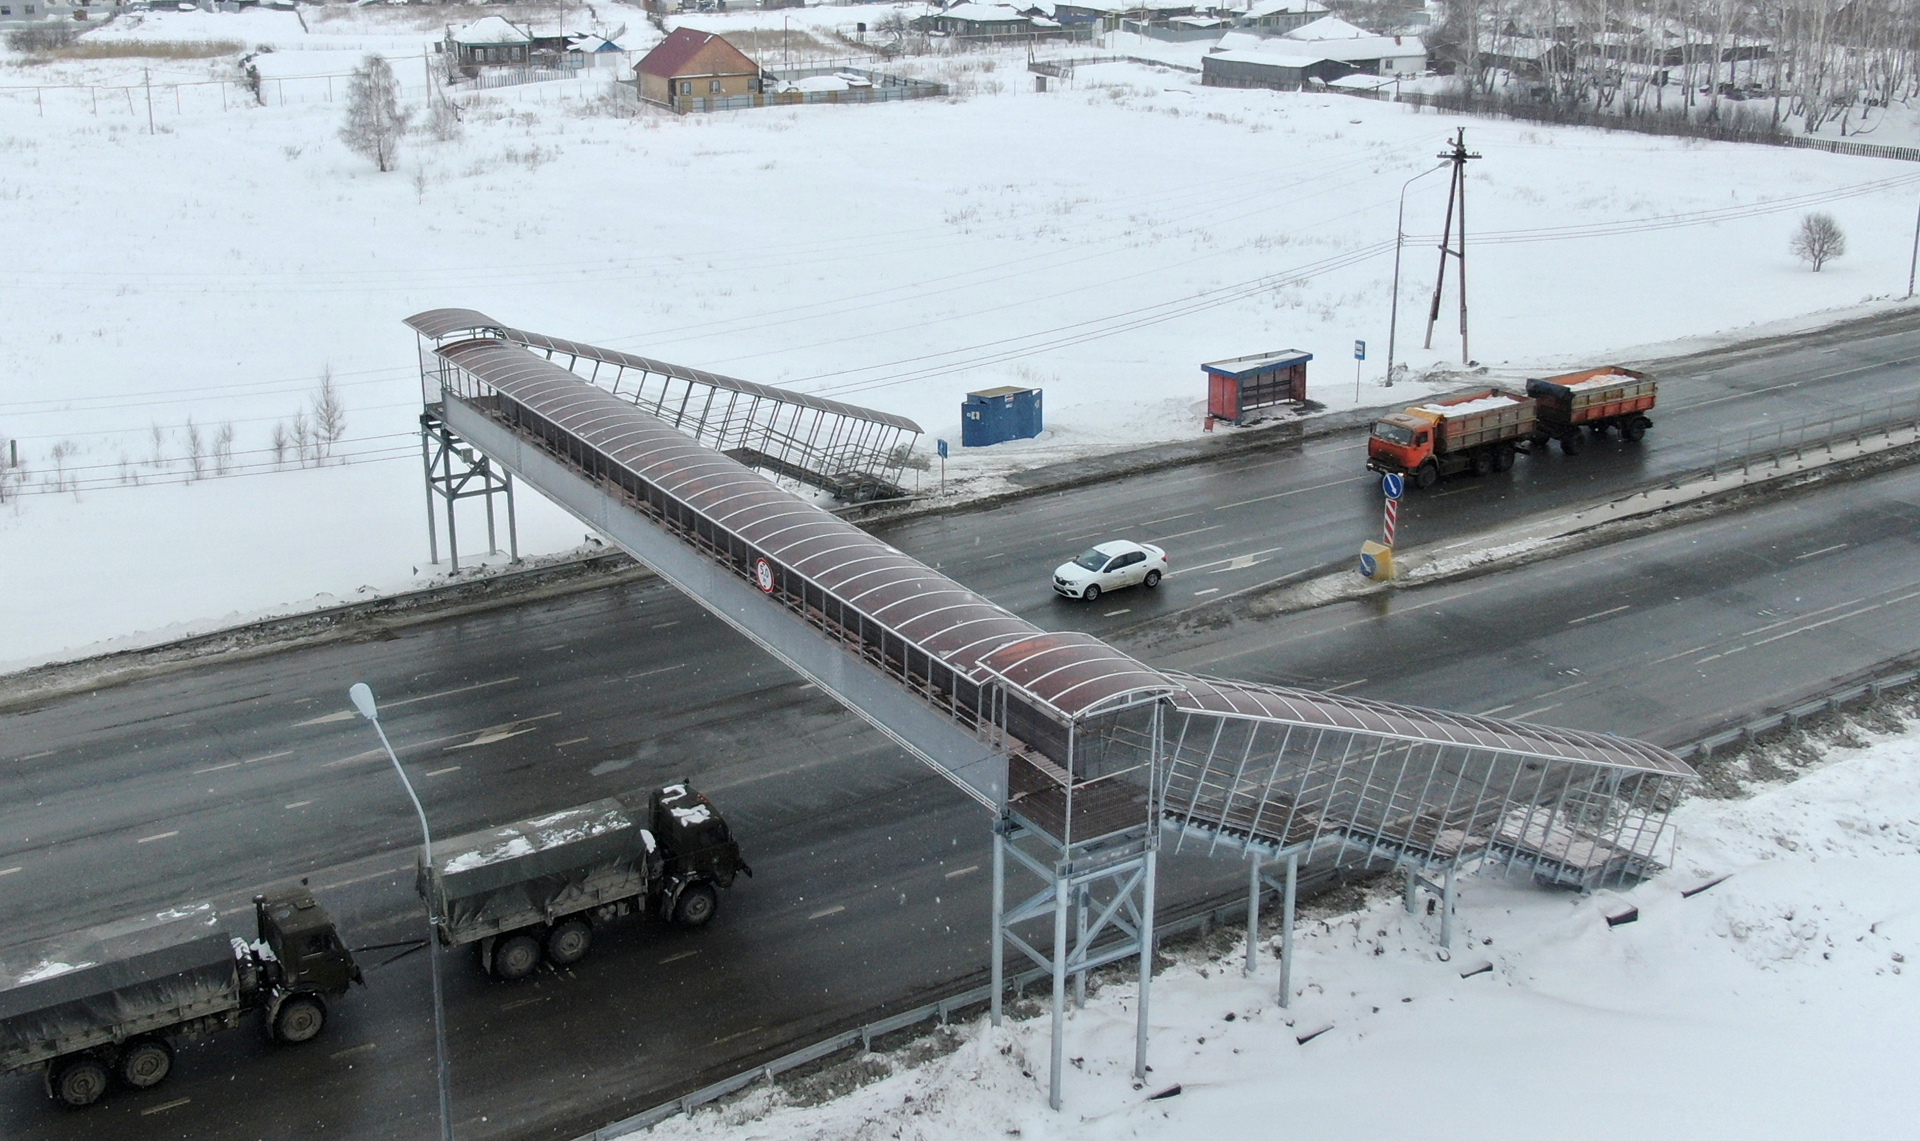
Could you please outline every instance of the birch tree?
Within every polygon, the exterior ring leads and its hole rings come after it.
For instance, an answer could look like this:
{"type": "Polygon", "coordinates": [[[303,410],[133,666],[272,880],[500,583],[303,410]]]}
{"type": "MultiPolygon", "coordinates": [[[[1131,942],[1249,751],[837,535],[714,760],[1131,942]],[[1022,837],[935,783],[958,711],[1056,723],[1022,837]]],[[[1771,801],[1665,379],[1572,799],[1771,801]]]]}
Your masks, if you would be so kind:
{"type": "Polygon", "coordinates": [[[339,137],[354,152],[374,162],[382,173],[395,170],[399,142],[409,123],[412,111],[399,107],[399,83],[387,61],[377,54],[368,54],[352,74],[347,95],[347,116],[339,137]]]}

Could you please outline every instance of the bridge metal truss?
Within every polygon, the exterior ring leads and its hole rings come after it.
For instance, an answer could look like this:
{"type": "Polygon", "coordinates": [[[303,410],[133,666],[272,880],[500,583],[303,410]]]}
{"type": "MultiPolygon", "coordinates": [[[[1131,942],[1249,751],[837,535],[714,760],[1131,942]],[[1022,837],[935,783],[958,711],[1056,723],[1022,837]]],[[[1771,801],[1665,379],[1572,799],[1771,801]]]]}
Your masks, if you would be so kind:
{"type": "Polygon", "coordinates": [[[1693,771],[1666,750],[1622,738],[1153,669],[1087,634],[1044,631],[843,520],[785,493],[732,458],[502,336],[479,334],[435,344],[430,375],[445,423],[503,466],[571,511],[990,808],[994,815],[993,969],[998,979],[1006,943],[1054,977],[1054,1053],[1049,1102],[1059,1105],[1061,1028],[1067,983],[1083,995],[1086,971],[1136,955],[1141,966],[1136,1072],[1145,1074],[1156,859],[1162,841],[1245,854],[1254,908],[1268,862],[1286,860],[1292,884],[1300,864],[1324,852],[1339,860],[1391,861],[1421,875],[1445,878],[1475,864],[1520,869],[1547,882],[1584,887],[1652,872],[1672,799],[1693,771]],[[1008,860],[1042,886],[1008,902],[1008,860]]]}
{"type": "Polygon", "coordinates": [[[420,314],[408,322],[422,338],[423,380],[436,370],[425,341],[438,345],[491,336],[532,350],[704,444],[781,481],[820,489],[843,501],[856,503],[907,496],[903,475],[921,428],[909,418],[572,340],[510,327],[474,310],[446,309],[420,314]]]}

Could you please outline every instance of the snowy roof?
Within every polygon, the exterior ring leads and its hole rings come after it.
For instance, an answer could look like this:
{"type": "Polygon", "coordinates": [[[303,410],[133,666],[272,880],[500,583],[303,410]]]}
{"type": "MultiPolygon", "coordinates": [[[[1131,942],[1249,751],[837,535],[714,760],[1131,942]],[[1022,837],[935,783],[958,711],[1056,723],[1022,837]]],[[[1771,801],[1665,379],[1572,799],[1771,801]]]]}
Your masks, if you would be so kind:
{"type": "Polygon", "coordinates": [[[1275,368],[1283,365],[1302,364],[1313,359],[1312,354],[1301,350],[1286,349],[1211,362],[1202,364],[1203,370],[1209,373],[1238,378],[1275,368]]]}
{"type": "Polygon", "coordinates": [[[1356,73],[1329,81],[1329,87],[1355,91],[1376,91],[1395,84],[1395,77],[1356,73]]]}
{"type": "Polygon", "coordinates": [[[1169,19],[1169,24],[1182,27],[1197,28],[1209,28],[1225,26],[1226,21],[1219,18],[1198,16],[1176,16],[1169,19]]]}
{"type": "Polygon", "coordinates": [[[531,42],[529,36],[504,18],[497,16],[489,16],[468,25],[450,34],[452,41],[459,44],[469,45],[522,44],[531,42]]]}
{"type": "Polygon", "coordinates": [[[1334,16],[1328,15],[1285,33],[1284,38],[1296,40],[1313,41],[1362,38],[1372,36],[1371,32],[1334,16]]]}
{"type": "Polygon", "coordinates": [[[939,15],[946,18],[971,22],[1017,22],[1026,18],[1018,8],[1008,5],[965,3],[948,8],[939,15]]]}
{"type": "Polygon", "coordinates": [[[1287,54],[1265,51],[1238,51],[1230,50],[1211,52],[1204,60],[1215,60],[1287,69],[1303,69],[1317,63],[1328,62],[1328,56],[1306,52],[1299,54],[1287,54]]]}
{"type": "Polygon", "coordinates": [[[674,77],[693,60],[696,55],[712,41],[718,40],[748,62],[753,62],[723,37],[689,28],[678,28],[670,34],[650,51],[636,66],[637,71],[659,76],[674,77]]]}
{"type": "Polygon", "coordinates": [[[1329,10],[1316,0],[1265,0],[1265,2],[1254,4],[1245,11],[1248,18],[1259,18],[1273,15],[1288,14],[1305,14],[1324,13],[1329,10]]]}

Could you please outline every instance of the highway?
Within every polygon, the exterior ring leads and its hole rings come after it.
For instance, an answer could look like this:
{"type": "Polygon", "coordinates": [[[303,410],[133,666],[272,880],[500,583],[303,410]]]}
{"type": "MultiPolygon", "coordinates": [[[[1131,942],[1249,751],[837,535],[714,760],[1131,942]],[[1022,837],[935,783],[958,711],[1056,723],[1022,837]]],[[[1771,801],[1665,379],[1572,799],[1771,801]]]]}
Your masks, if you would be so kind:
{"type": "MultiPolygon", "coordinates": [[[[607,930],[584,965],[514,988],[487,982],[462,955],[447,955],[455,1096],[462,1138],[564,1138],[847,1022],[982,970],[986,949],[986,819],[977,806],[660,583],[640,583],[423,626],[385,640],[328,646],[168,675],[0,716],[0,919],[10,943],[193,897],[240,906],[257,885],[307,875],[353,946],[404,939],[422,926],[410,888],[414,819],[368,729],[344,713],[346,686],[365,679],[382,695],[388,726],[442,836],[689,775],[727,812],[758,875],[730,892],[712,929],[688,934],[640,923],[607,930]]],[[[899,526],[886,538],[1040,623],[1105,631],[1150,662],[1680,742],[1712,724],[1818,690],[1826,681],[1920,648],[1920,565],[1912,549],[1920,474],[1900,472],[1499,575],[1274,619],[1220,621],[1185,630],[1139,623],[1290,572],[1347,557],[1376,524],[1377,497],[1352,434],[899,526]],[[1157,592],[1128,591],[1084,607],[1052,598],[1046,572],[1079,546],[1114,533],[1166,541],[1179,572],[1157,592]]],[[[25,1075],[0,1081],[0,1133],[10,1138],[413,1137],[428,1133],[435,1108],[424,958],[375,969],[314,1046],[281,1050],[240,1032],[185,1049],[171,1083],[142,1095],[119,1092],[84,1114],[56,1113],[25,1075]]],[[[1713,450],[1683,426],[1762,424],[1806,410],[1919,391],[1920,334],[1898,333],[1664,375],[1663,415],[1646,443],[1521,462],[1509,476],[1449,483],[1403,512],[1403,534],[1424,543],[1698,466],[1713,450]]],[[[1169,859],[1162,899],[1190,898],[1243,882],[1239,864],[1169,859]]]]}

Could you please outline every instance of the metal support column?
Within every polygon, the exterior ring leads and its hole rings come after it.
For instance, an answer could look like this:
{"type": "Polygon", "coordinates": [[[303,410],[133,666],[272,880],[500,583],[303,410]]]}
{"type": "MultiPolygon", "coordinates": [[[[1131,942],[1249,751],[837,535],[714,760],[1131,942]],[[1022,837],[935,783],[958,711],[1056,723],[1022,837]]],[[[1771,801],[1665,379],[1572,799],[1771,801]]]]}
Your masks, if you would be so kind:
{"type": "Polygon", "coordinates": [[[1445,876],[1442,906],[1441,945],[1445,948],[1450,948],[1452,944],[1454,913],[1456,894],[1456,868],[1449,867],[1445,876]]]}
{"type": "Polygon", "coordinates": [[[1412,915],[1417,913],[1418,870],[1413,863],[1402,863],[1404,906],[1407,913],[1412,915]]]}
{"type": "Polygon", "coordinates": [[[1257,968],[1256,952],[1258,940],[1262,883],[1260,853],[1250,847],[1247,852],[1249,868],[1246,958],[1242,973],[1247,976],[1253,975],[1257,968]]]}
{"type": "Polygon", "coordinates": [[[1051,1036],[1049,1082],[1049,1107],[1057,1111],[1062,1107],[1061,1086],[1062,1081],[1064,1013],[1068,953],[1068,911],[1072,889],[1067,864],[1056,865],[1053,896],[1053,930],[1051,1036]]]}
{"type": "Polygon", "coordinates": [[[511,556],[517,564],[517,522],[511,473],[496,466],[490,455],[472,447],[448,426],[439,413],[439,406],[429,406],[420,418],[428,507],[430,562],[435,565],[439,562],[434,500],[437,495],[445,504],[450,572],[459,572],[456,505],[459,500],[476,497],[484,498],[489,544],[488,554],[498,553],[497,523],[493,497],[504,494],[511,556]]]}
{"type": "Polygon", "coordinates": [[[991,1024],[996,1027],[1001,1026],[1004,988],[1003,967],[1005,944],[1004,920],[1005,854],[1007,821],[1003,816],[993,827],[991,923],[992,927],[990,971],[992,995],[990,1001],[991,1024]]]}
{"type": "Polygon", "coordinates": [[[1136,1037],[1135,1078],[1144,1080],[1146,1074],[1150,1027],[1149,1014],[1155,940],[1154,928],[1157,860],[1157,840],[1151,839],[1146,852],[1139,938],[1140,948],[1136,1037]]]}
{"type": "Polygon", "coordinates": [[[1299,858],[1297,852],[1289,852],[1287,859],[1287,868],[1283,904],[1281,964],[1280,969],[1279,1004],[1283,1008],[1289,1007],[1292,993],[1291,980],[1291,969],[1293,964],[1295,912],[1296,908],[1299,858]]]}

